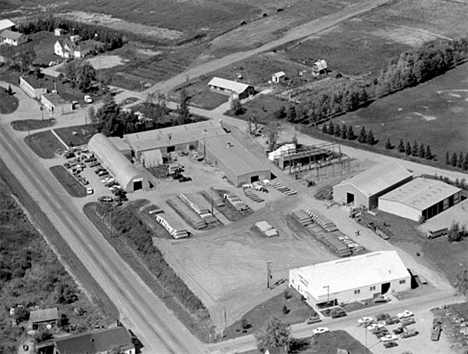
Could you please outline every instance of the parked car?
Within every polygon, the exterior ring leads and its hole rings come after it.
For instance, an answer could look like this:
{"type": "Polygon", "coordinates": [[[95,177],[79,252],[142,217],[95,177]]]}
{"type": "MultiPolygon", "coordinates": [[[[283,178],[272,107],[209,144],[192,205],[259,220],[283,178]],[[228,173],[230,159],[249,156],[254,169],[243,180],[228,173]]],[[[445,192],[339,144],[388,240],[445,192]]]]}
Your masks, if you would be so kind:
{"type": "Polygon", "coordinates": [[[408,318],[404,318],[400,320],[401,324],[405,325],[406,326],[416,323],[416,320],[414,318],[410,317],[408,318]]]}
{"type": "Polygon", "coordinates": [[[396,335],[392,334],[388,334],[379,339],[383,342],[389,342],[398,340],[398,337],[396,335]]]}
{"type": "Polygon", "coordinates": [[[403,339],[405,338],[409,338],[417,335],[418,333],[417,331],[413,329],[414,330],[408,330],[402,333],[400,337],[403,339]]]}
{"type": "Polygon", "coordinates": [[[98,198],[98,201],[104,203],[109,203],[113,202],[113,198],[110,196],[102,196],[98,198]]]}
{"type": "Polygon", "coordinates": [[[180,184],[181,183],[184,182],[192,181],[192,178],[190,177],[181,176],[183,177],[179,179],[180,184]]]}
{"type": "Polygon", "coordinates": [[[377,333],[374,333],[378,339],[380,339],[385,336],[389,334],[389,331],[386,329],[383,330],[377,333]]]}
{"type": "Polygon", "coordinates": [[[385,320],[385,322],[386,325],[391,325],[395,324],[400,323],[400,319],[397,317],[391,317],[385,320]]]}
{"type": "Polygon", "coordinates": [[[401,334],[405,331],[405,327],[403,326],[401,326],[393,330],[393,333],[397,335],[400,334],[401,334]]]}
{"type": "Polygon", "coordinates": [[[403,311],[402,313],[398,313],[397,316],[400,319],[404,318],[408,318],[414,316],[414,313],[408,310],[403,311]]]}
{"type": "Polygon", "coordinates": [[[375,321],[376,320],[372,317],[363,317],[359,319],[357,320],[359,321],[357,321],[359,325],[368,325],[375,321]]]}
{"type": "Polygon", "coordinates": [[[321,334],[326,333],[331,331],[326,327],[319,327],[317,328],[312,330],[313,334],[318,335],[316,334],[321,334]]]}
{"type": "Polygon", "coordinates": [[[86,191],[87,191],[87,195],[91,195],[95,193],[94,192],[93,188],[87,188],[86,191]]]}
{"type": "Polygon", "coordinates": [[[330,311],[330,315],[332,319],[343,317],[348,315],[347,314],[343,309],[339,308],[335,308],[330,311]]]}
{"type": "Polygon", "coordinates": [[[309,324],[317,323],[322,321],[320,317],[318,316],[312,316],[307,319],[306,323],[309,324]]]}
{"type": "Polygon", "coordinates": [[[398,345],[395,341],[391,341],[389,342],[385,342],[383,343],[384,347],[388,349],[388,348],[392,348],[398,346],[398,345]]]}
{"type": "Polygon", "coordinates": [[[93,103],[93,98],[92,100],[91,96],[87,95],[84,96],[84,101],[87,103],[93,103]]]}
{"type": "Polygon", "coordinates": [[[372,331],[376,330],[378,328],[384,328],[385,326],[383,324],[379,323],[371,323],[370,325],[366,327],[368,329],[366,330],[372,331]]]}

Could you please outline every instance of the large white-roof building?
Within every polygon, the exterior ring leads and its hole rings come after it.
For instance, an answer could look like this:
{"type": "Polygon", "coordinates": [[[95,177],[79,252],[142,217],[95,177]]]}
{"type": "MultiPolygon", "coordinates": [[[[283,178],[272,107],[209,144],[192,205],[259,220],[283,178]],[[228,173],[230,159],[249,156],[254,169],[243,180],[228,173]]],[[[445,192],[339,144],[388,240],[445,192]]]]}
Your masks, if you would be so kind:
{"type": "Polygon", "coordinates": [[[3,19],[5,20],[0,20],[0,32],[4,30],[11,30],[15,25],[15,23],[8,19],[3,19]]]}
{"type": "Polygon", "coordinates": [[[461,190],[455,187],[440,181],[422,178],[417,178],[380,197],[379,198],[379,209],[383,211],[416,221],[420,221],[422,217],[426,220],[438,214],[459,203],[461,199],[461,190]]]}
{"type": "Polygon", "coordinates": [[[219,93],[230,96],[232,95],[239,99],[244,99],[254,94],[254,87],[250,85],[239,82],[217,77],[213,77],[208,84],[209,88],[213,91],[219,93]]]}
{"type": "Polygon", "coordinates": [[[407,291],[411,289],[411,275],[396,251],[380,251],[357,256],[326,262],[289,270],[289,286],[297,290],[313,308],[325,304],[334,304],[347,303],[369,299],[388,293],[407,291]]]}
{"type": "Polygon", "coordinates": [[[143,189],[148,189],[150,185],[148,178],[133,165],[118,149],[106,136],[98,133],[91,138],[88,144],[89,151],[92,151],[101,163],[111,174],[126,192],[132,192],[143,189]]]}
{"type": "Polygon", "coordinates": [[[241,186],[242,184],[251,183],[267,179],[271,179],[271,171],[266,160],[263,161],[259,159],[243,146],[244,145],[229,134],[201,140],[199,150],[205,154],[205,158],[220,168],[229,180],[236,186],[241,186]]]}
{"type": "Polygon", "coordinates": [[[369,209],[377,207],[378,203],[378,197],[404,184],[412,179],[412,174],[398,163],[390,162],[391,163],[382,164],[375,166],[355,176],[338,184],[333,187],[333,197],[336,202],[344,204],[353,204],[357,207],[363,206],[369,209]]]}

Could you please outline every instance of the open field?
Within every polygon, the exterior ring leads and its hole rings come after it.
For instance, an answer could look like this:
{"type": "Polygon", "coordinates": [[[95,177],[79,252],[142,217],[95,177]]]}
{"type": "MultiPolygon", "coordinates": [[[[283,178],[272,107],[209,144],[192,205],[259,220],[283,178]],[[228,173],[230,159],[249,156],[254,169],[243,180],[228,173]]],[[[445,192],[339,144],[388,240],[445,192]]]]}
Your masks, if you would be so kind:
{"type": "Polygon", "coordinates": [[[93,135],[97,132],[95,124],[86,124],[88,125],[73,126],[56,129],[54,130],[59,137],[70,147],[83,145],[87,144],[93,135]]]}
{"type": "Polygon", "coordinates": [[[45,120],[29,119],[23,119],[25,120],[12,121],[11,126],[16,130],[21,131],[25,131],[41,129],[49,127],[52,127],[57,122],[54,120],[48,120],[50,119],[45,120]]]}
{"type": "Polygon", "coordinates": [[[62,165],[56,166],[51,166],[50,171],[54,176],[72,197],[76,197],[81,198],[87,196],[86,188],[73,177],[62,165]]]}
{"type": "Polygon", "coordinates": [[[25,142],[31,149],[35,153],[40,157],[46,159],[50,159],[54,158],[59,151],[64,151],[65,147],[53,134],[51,131],[45,131],[26,136],[25,138],[25,142]]]}
{"type": "Polygon", "coordinates": [[[2,88],[0,88],[0,113],[3,114],[8,114],[12,113],[17,109],[18,105],[18,101],[14,96],[9,94],[2,88]]]}

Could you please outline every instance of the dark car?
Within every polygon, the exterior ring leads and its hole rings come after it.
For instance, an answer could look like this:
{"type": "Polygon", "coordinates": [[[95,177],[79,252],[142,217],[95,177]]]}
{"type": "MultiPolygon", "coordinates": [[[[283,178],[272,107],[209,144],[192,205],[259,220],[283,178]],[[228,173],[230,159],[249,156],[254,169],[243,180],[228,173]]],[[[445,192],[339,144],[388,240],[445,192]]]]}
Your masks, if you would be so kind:
{"type": "Polygon", "coordinates": [[[180,183],[185,182],[191,181],[192,179],[191,177],[187,177],[183,176],[183,177],[179,179],[179,181],[180,183]]]}
{"type": "Polygon", "coordinates": [[[416,323],[415,319],[411,317],[412,318],[405,318],[400,320],[401,323],[406,326],[409,325],[416,323]]]}
{"type": "Polygon", "coordinates": [[[405,327],[399,327],[395,329],[394,328],[393,333],[397,335],[403,333],[405,329],[405,327]]]}
{"type": "Polygon", "coordinates": [[[385,320],[385,322],[386,325],[391,325],[395,324],[400,323],[400,319],[397,317],[392,317],[385,320]]]}
{"type": "Polygon", "coordinates": [[[330,315],[332,319],[343,317],[347,315],[345,311],[343,309],[335,308],[337,309],[333,309],[330,311],[330,315]]]}
{"type": "Polygon", "coordinates": [[[309,324],[317,323],[323,321],[319,318],[321,317],[316,316],[312,316],[307,319],[306,323],[309,324]]]}
{"type": "Polygon", "coordinates": [[[395,342],[393,341],[391,342],[387,342],[383,344],[385,348],[392,348],[397,346],[399,345],[395,342]]]}

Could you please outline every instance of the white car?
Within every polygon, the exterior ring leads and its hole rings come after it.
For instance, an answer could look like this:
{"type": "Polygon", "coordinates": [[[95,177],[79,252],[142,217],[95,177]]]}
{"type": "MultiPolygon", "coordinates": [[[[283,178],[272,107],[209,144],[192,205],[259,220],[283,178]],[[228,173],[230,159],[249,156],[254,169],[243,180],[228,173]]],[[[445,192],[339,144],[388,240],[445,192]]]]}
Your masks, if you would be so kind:
{"type": "Polygon", "coordinates": [[[87,188],[87,195],[92,195],[94,192],[95,191],[91,188],[87,188]]]}
{"type": "Polygon", "coordinates": [[[312,330],[313,334],[321,334],[326,333],[331,331],[328,328],[324,327],[319,327],[317,328],[312,330]]]}
{"type": "Polygon", "coordinates": [[[400,319],[404,318],[408,318],[414,316],[414,313],[408,310],[403,311],[402,313],[398,313],[397,316],[400,319]]]}
{"type": "Polygon", "coordinates": [[[369,324],[375,321],[376,320],[372,317],[363,317],[359,319],[357,320],[359,321],[357,321],[359,325],[365,324],[369,324]]]}
{"type": "Polygon", "coordinates": [[[366,327],[369,331],[372,331],[378,328],[382,328],[386,326],[385,325],[380,323],[374,323],[370,324],[370,325],[366,327]]]}
{"type": "Polygon", "coordinates": [[[87,95],[84,96],[84,101],[87,103],[93,103],[93,98],[92,100],[91,96],[87,95]]]}
{"type": "Polygon", "coordinates": [[[398,336],[397,336],[393,334],[388,334],[384,336],[380,338],[380,340],[385,343],[385,342],[389,342],[398,340],[398,336]]]}

